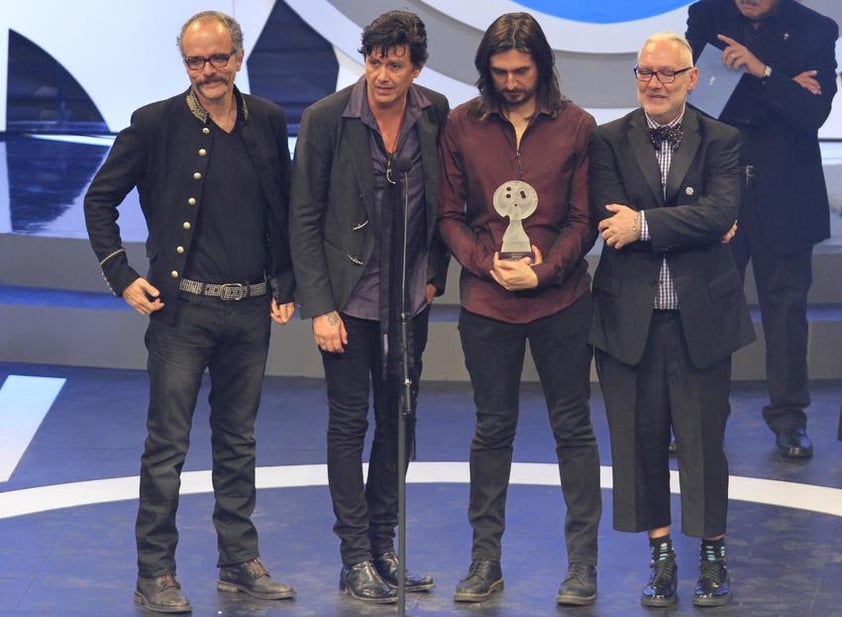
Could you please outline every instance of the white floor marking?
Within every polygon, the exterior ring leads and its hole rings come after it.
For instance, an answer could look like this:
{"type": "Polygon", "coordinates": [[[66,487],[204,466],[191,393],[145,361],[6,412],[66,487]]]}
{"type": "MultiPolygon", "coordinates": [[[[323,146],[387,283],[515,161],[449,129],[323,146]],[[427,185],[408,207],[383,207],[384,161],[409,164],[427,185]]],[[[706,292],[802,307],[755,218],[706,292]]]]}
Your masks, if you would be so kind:
{"type": "Polygon", "coordinates": [[[44,418],[58,395],[66,380],[62,378],[55,378],[9,375],[0,389],[0,482],[8,481],[26,450],[44,418]]]}
{"type": "MultiPolygon", "coordinates": [[[[138,494],[138,476],[69,483],[18,490],[0,493],[0,519],[8,518],[64,508],[135,499],[138,494]]],[[[738,476],[730,476],[730,499],[810,511],[842,517],[842,489],[738,476]]],[[[258,468],[256,482],[259,489],[327,486],[326,465],[293,465],[258,468]]],[[[416,462],[411,464],[407,480],[410,484],[453,483],[467,483],[469,476],[467,462],[416,462]]],[[[510,483],[521,485],[557,486],[559,482],[557,464],[513,463],[510,483]]],[[[210,493],[212,489],[210,471],[195,471],[182,473],[182,494],[210,493]]],[[[601,469],[601,484],[604,489],[612,488],[610,467],[604,465],[601,469]]],[[[671,473],[672,492],[677,493],[678,480],[676,471],[671,473]]]]}

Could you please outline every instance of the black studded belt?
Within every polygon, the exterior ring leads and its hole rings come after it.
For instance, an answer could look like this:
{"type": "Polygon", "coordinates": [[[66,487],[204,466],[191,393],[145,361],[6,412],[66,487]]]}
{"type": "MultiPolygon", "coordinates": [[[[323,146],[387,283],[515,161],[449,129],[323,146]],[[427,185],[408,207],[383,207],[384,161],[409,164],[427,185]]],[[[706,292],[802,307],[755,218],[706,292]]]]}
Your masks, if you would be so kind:
{"type": "Polygon", "coordinates": [[[179,284],[179,290],[196,295],[212,297],[217,297],[224,301],[237,301],[245,298],[261,296],[267,294],[267,285],[266,281],[251,285],[239,283],[225,283],[221,284],[205,283],[188,279],[182,279],[179,284]]]}

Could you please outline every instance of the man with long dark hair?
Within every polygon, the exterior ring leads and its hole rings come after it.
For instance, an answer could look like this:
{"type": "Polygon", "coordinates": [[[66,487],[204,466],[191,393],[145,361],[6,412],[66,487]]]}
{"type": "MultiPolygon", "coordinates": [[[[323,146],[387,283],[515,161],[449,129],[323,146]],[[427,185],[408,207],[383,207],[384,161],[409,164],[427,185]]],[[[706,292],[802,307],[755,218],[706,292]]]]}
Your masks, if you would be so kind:
{"type": "MultiPolygon", "coordinates": [[[[314,339],[321,352],[327,385],[329,413],[327,443],[328,478],[342,560],[340,588],[356,599],[378,603],[396,602],[399,562],[393,544],[398,515],[398,475],[407,469],[398,463],[398,411],[402,400],[397,311],[402,311],[411,318],[408,326],[409,372],[414,400],[427,336],[429,308],[434,296],[443,293],[448,257],[435,232],[438,173],[437,144],[439,128],[450,108],[444,95],[413,84],[427,58],[427,37],[423,21],[408,11],[390,11],[378,17],[364,29],[360,51],[365,60],[365,74],[353,85],[314,103],[303,115],[296,149],[290,220],[294,269],[301,282],[295,293],[304,317],[311,317],[314,339]],[[365,484],[361,466],[366,432],[370,392],[373,396],[375,428],[365,484]],[[401,259],[405,245],[406,263],[401,259]]],[[[432,577],[407,575],[405,591],[418,592],[433,588],[432,577]]],[[[408,417],[409,446],[414,424],[408,417]]]]}
{"type": "Polygon", "coordinates": [[[601,511],[598,452],[589,414],[589,370],[591,353],[585,338],[591,317],[590,281],[584,257],[596,238],[588,207],[587,144],[593,118],[561,95],[551,49],[539,24],[527,13],[501,15],[485,32],[476,55],[480,96],[456,108],[447,121],[441,145],[442,182],[439,229],[462,268],[459,331],[476,404],[476,426],[470,454],[471,487],[468,514],[473,531],[470,569],[456,587],[455,601],[481,602],[503,587],[501,544],[505,523],[505,506],[518,414],[519,388],[527,340],[544,390],[566,505],[565,535],[569,567],[556,597],[559,604],[589,605],[596,599],[597,532],[601,511]]]}

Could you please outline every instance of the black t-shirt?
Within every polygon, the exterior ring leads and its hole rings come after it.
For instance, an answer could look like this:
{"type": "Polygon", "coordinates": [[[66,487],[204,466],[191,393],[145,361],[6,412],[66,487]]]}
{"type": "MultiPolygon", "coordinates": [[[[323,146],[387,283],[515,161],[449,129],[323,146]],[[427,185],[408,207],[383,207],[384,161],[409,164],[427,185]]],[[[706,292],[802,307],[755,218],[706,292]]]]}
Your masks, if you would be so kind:
{"type": "Polygon", "coordinates": [[[255,283],[263,280],[266,261],[266,220],[268,205],[260,188],[259,181],[242,139],[240,131],[241,121],[238,121],[230,135],[211,123],[213,142],[208,154],[209,160],[202,199],[198,205],[199,211],[195,233],[186,270],[186,278],[212,283],[255,283]]]}

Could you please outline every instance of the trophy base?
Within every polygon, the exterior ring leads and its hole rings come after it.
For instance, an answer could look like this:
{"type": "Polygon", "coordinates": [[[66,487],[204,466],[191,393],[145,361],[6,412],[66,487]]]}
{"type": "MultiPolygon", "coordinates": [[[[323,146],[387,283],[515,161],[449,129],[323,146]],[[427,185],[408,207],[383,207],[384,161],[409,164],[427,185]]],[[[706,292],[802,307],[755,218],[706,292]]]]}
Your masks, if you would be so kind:
{"type": "Polygon", "coordinates": [[[534,253],[530,250],[528,251],[512,251],[500,252],[499,256],[501,260],[509,260],[516,261],[527,257],[534,260],[534,253]]]}

